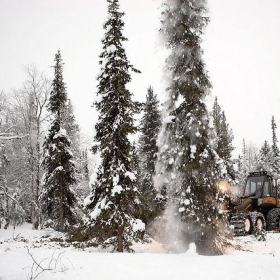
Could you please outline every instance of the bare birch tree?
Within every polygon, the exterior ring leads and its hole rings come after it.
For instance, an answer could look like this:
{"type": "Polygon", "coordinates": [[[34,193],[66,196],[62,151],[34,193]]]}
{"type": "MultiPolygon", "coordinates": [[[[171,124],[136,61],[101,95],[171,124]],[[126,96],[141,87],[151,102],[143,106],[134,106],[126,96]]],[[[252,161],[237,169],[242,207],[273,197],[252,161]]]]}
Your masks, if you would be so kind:
{"type": "Polygon", "coordinates": [[[27,164],[26,165],[25,171],[29,179],[28,182],[31,202],[30,207],[31,220],[33,225],[33,229],[38,229],[40,215],[38,200],[40,189],[40,183],[42,174],[41,165],[41,156],[42,154],[41,149],[45,122],[48,116],[45,109],[46,105],[51,89],[51,81],[46,78],[44,74],[38,71],[35,66],[27,66],[25,69],[26,75],[26,79],[21,89],[14,91],[14,104],[13,109],[16,126],[15,130],[17,134],[25,134],[28,136],[22,140],[23,157],[24,157],[27,164]]]}

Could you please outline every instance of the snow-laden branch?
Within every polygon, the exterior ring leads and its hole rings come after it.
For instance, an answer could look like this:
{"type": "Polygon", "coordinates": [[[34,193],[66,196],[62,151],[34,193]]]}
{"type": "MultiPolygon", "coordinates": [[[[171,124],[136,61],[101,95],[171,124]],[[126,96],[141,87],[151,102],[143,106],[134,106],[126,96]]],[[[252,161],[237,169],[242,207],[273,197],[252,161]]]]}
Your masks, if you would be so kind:
{"type": "Polygon", "coordinates": [[[0,141],[12,140],[17,139],[22,139],[28,136],[29,136],[29,134],[23,135],[11,135],[7,133],[0,133],[0,141]]]}

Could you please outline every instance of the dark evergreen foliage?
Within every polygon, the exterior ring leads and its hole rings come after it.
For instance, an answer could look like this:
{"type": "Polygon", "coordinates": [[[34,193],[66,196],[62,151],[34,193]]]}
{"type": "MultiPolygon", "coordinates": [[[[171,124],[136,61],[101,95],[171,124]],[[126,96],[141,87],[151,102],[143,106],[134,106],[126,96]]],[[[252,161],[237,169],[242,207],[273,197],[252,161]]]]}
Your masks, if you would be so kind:
{"type": "Polygon", "coordinates": [[[76,200],[74,194],[71,189],[71,186],[76,182],[75,173],[75,168],[72,153],[69,148],[71,143],[67,135],[66,131],[62,126],[62,113],[64,109],[67,98],[62,72],[63,66],[60,52],[59,50],[55,57],[55,77],[52,85],[53,87],[50,98],[48,108],[52,114],[54,119],[50,128],[47,136],[43,145],[44,153],[43,165],[46,171],[44,176],[43,189],[40,197],[42,208],[42,212],[46,223],[52,226],[56,229],[62,231],[69,229],[76,221],[75,211],[74,211],[73,207],[76,200]]]}
{"type": "Polygon", "coordinates": [[[76,222],[75,214],[72,209],[76,200],[74,194],[70,188],[76,181],[74,175],[74,164],[72,160],[72,155],[69,149],[70,143],[69,139],[65,133],[65,130],[61,129],[60,125],[58,121],[54,121],[51,127],[48,135],[44,143],[45,156],[43,162],[46,171],[44,181],[43,190],[41,196],[42,210],[45,220],[48,219],[53,220],[51,224],[58,230],[63,231],[76,222]]]}
{"type": "Polygon", "coordinates": [[[65,86],[65,84],[63,81],[63,65],[60,51],[59,49],[57,53],[55,56],[55,60],[56,64],[54,67],[54,75],[55,77],[52,83],[52,91],[49,100],[48,109],[54,116],[57,119],[61,122],[61,116],[67,101],[67,94],[65,86]]]}
{"type": "Polygon", "coordinates": [[[119,12],[119,0],[107,0],[108,4],[108,19],[104,25],[105,32],[105,36],[102,42],[103,46],[103,50],[100,56],[101,73],[98,78],[98,95],[99,99],[95,104],[96,108],[99,113],[99,117],[96,126],[96,132],[95,141],[99,144],[93,147],[93,151],[100,151],[102,162],[97,175],[97,180],[93,188],[88,205],[93,208],[90,215],[92,228],[92,235],[96,237],[104,246],[108,245],[112,245],[114,250],[121,252],[125,250],[129,252],[131,242],[139,237],[137,233],[143,233],[144,225],[141,221],[135,218],[135,212],[140,202],[138,198],[138,191],[136,187],[136,172],[132,169],[131,158],[131,145],[128,138],[129,134],[136,132],[133,115],[139,111],[139,104],[132,101],[132,94],[127,88],[127,84],[132,80],[129,71],[139,72],[129,63],[124,49],[122,43],[127,40],[122,33],[124,23],[122,20],[124,13],[119,12]]]}
{"type": "Polygon", "coordinates": [[[158,150],[157,141],[158,134],[161,123],[161,118],[159,108],[159,102],[156,95],[154,93],[152,87],[149,87],[146,97],[146,101],[143,106],[143,110],[144,114],[141,120],[141,134],[139,140],[139,152],[140,166],[141,178],[140,183],[141,189],[141,193],[144,199],[144,213],[145,211],[144,218],[146,222],[147,222],[156,215],[156,200],[155,200],[157,193],[154,187],[153,178],[155,174],[155,167],[157,159],[158,150]]]}
{"type": "Polygon", "coordinates": [[[80,147],[80,138],[79,131],[80,133],[80,128],[76,120],[72,103],[70,99],[68,99],[66,103],[64,105],[62,112],[61,120],[62,126],[66,131],[69,138],[71,142],[71,149],[73,153],[75,161],[79,161],[78,160],[81,154],[80,147]]]}
{"type": "Polygon", "coordinates": [[[229,126],[226,119],[225,112],[221,110],[221,109],[216,96],[212,112],[215,132],[216,134],[216,140],[215,138],[216,145],[216,151],[220,158],[224,160],[225,166],[226,166],[225,179],[231,181],[235,180],[235,174],[233,165],[232,154],[231,154],[234,149],[233,145],[232,144],[233,138],[233,134],[231,129],[229,129],[229,126]]]}
{"type": "Polygon", "coordinates": [[[75,170],[77,182],[77,184],[75,187],[79,188],[83,186],[77,186],[78,185],[84,185],[83,178],[84,173],[83,175],[84,170],[83,169],[84,165],[82,156],[82,152],[80,146],[80,128],[77,122],[74,114],[74,110],[70,99],[67,99],[67,101],[64,106],[61,115],[61,125],[66,131],[67,137],[68,135],[70,142],[71,140],[71,151],[73,154],[73,160],[75,163],[75,170]]]}

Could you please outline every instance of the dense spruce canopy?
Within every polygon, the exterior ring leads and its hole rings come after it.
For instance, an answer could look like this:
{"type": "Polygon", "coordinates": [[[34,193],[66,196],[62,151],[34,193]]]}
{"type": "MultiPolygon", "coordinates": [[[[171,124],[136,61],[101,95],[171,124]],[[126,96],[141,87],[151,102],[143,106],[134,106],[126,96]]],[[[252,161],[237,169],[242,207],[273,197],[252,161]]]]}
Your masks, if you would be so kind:
{"type": "Polygon", "coordinates": [[[77,158],[81,155],[80,146],[80,136],[79,131],[80,133],[80,128],[76,120],[72,103],[70,99],[67,99],[67,101],[64,105],[61,118],[61,122],[63,127],[66,131],[68,136],[71,141],[71,148],[73,152],[76,162],[77,158]]]}
{"type": "Polygon", "coordinates": [[[229,126],[226,119],[225,112],[223,111],[218,103],[218,100],[216,96],[213,107],[212,114],[214,125],[215,137],[215,141],[216,151],[220,158],[223,159],[226,167],[225,174],[225,178],[229,181],[235,180],[235,174],[233,164],[232,155],[232,151],[234,150],[232,142],[233,140],[233,134],[231,129],[229,129],[229,126]]]}
{"type": "Polygon", "coordinates": [[[156,191],[154,187],[153,180],[155,173],[155,166],[157,159],[158,148],[157,143],[157,139],[159,130],[161,123],[161,118],[159,108],[159,102],[156,95],[154,93],[152,87],[149,87],[146,97],[146,101],[143,106],[143,112],[144,114],[141,120],[141,134],[139,140],[139,156],[140,160],[141,184],[141,193],[144,199],[145,205],[145,211],[149,216],[153,216],[155,211],[155,203],[156,191]]]}
{"type": "Polygon", "coordinates": [[[167,187],[170,202],[175,203],[178,209],[175,215],[180,216],[185,225],[184,230],[189,242],[196,241],[200,252],[210,254],[216,252],[216,242],[219,229],[218,224],[219,216],[215,201],[217,193],[217,184],[221,176],[221,171],[224,167],[223,162],[212,147],[211,132],[209,125],[209,117],[204,99],[208,95],[211,85],[202,59],[201,38],[202,32],[208,21],[206,14],[206,1],[188,0],[167,0],[164,4],[161,32],[166,41],[166,47],[171,50],[166,62],[166,73],[168,77],[168,86],[167,91],[169,97],[165,105],[163,124],[159,138],[159,143],[161,148],[159,160],[157,164],[157,187],[167,187]]]}
{"type": "Polygon", "coordinates": [[[54,117],[61,121],[61,115],[64,109],[65,105],[67,101],[67,94],[65,86],[65,84],[63,81],[63,65],[60,51],[59,49],[56,55],[55,53],[55,58],[54,75],[55,77],[52,83],[52,91],[49,100],[48,108],[50,112],[54,115],[54,117]]]}
{"type": "Polygon", "coordinates": [[[48,108],[52,114],[53,120],[47,136],[43,145],[44,151],[44,156],[43,163],[45,170],[43,185],[43,189],[40,198],[42,205],[42,212],[46,223],[61,231],[65,231],[76,222],[76,218],[73,208],[75,201],[75,196],[70,187],[76,182],[75,175],[75,167],[72,158],[72,153],[69,148],[71,143],[63,126],[62,115],[65,105],[67,99],[67,95],[62,73],[63,67],[60,51],[59,50],[55,57],[55,77],[52,84],[53,89],[51,93],[48,108]]]}
{"type": "Polygon", "coordinates": [[[80,129],[80,128],[76,120],[72,103],[70,99],[67,99],[67,101],[64,106],[64,108],[61,115],[61,124],[62,126],[66,131],[68,137],[71,142],[71,150],[73,154],[73,159],[75,163],[75,167],[77,183],[79,183],[80,184],[84,176],[84,172],[83,168],[85,163],[83,157],[81,148],[80,129]]]}
{"type": "Polygon", "coordinates": [[[130,250],[131,242],[137,237],[137,233],[142,232],[145,226],[141,221],[135,218],[135,212],[139,204],[138,195],[138,191],[136,187],[136,174],[132,168],[131,159],[131,144],[128,138],[129,134],[136,132],[133,115],[139,111],[139,104],[132,101],[132,94],[127,88],[127,84],[132,80],[129,71],[139,72],[129,62],[122,44],[127,40],[122,33],[124,23],[122,20],[124,13],[119,11],[119,0],[108,0],[108,19],[104,25],[105,33],[104,39],[102,40],[103,50],[100,56],[101,73],[98,78],[98,99],[95,104],[99,117],[96,126],[96,132],[95,141],[99,144],[93,147],[93,151],[100,151],[102,161],[97,176],[97,180],[93,187],[91,195],[88,200],[88,205],[93,208],[90,217],[93,235],[104,245],[112,245],[117,251],[130,250]]]}

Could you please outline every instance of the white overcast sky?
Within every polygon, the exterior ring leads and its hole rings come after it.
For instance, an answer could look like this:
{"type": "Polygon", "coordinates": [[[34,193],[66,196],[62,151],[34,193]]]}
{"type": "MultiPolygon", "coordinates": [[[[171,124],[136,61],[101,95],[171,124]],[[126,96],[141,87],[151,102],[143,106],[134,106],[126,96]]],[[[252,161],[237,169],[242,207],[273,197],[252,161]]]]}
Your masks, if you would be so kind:
{"type": "MultiPolygon", "coordinates": [[[[236,153],[241,153],[242,139],[260,146],[266,140],[271,141],[271,119],[274,114],[278,128],[277,133],[280,141],[280,0],[208,0],[210,22],[205,32],[203,47],[204,51],[204,59],[213,87],[211,97],[217,96],[220,104],[234,133],[234,144],[237,148],[236,153]]],[[[99,72],[98,57],[101,51],[101,42],[104,32],[102,27],[107,15],[107,2],[103,0],[0,0],[0,89],[7,93],[13,88],[19,88],[26,77],[22,68],[29,64],[35,64],[39,70],[45,72],[52,80],[53,74],[54,55],[60,48],[64,62],[64,79],[67,85],[68,94],[72,101],[78,121],[83,130],[89,134],[93,135],[93,125],[96,117],[91,106],[95,98],[96,88],[96,78],[99,72]]],[[[158,33],[161,0],[119,0],[121,8],[126,14],[124,18],[125,24],[124,34],[129,40],[125,45],[129,61],[143,73],[134,75],[130,87],[138,100],[144,101],[148,85],[152,85],[159,98],[163,100],[164,92],[162,67],[165,56],[164,51],[159,42],[158,33]]]]}

